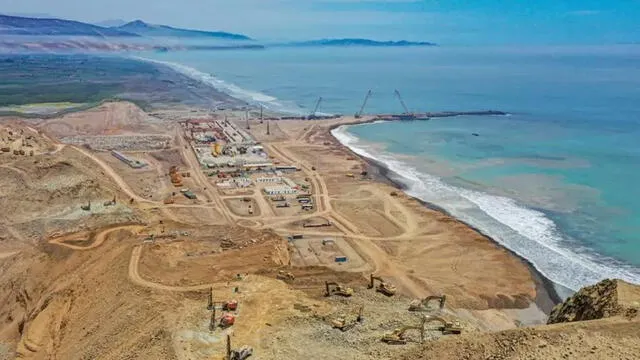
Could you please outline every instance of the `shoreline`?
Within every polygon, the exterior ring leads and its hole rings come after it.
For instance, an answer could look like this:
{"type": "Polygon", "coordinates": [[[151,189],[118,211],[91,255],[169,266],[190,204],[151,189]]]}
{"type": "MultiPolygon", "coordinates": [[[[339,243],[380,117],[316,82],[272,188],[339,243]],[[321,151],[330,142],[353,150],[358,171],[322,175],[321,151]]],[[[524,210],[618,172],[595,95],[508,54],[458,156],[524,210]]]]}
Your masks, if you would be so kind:
{"type": "Polygon", "coordinates": [[[370,177],[371,175],[373,180],[388,184],[401,191],[407,196],[415,200],[428,209],[439,212],[460,222],[471,229],[480,234],[494,244],[503,249],[523,263],[528,268],[536,287],[536,298],[531,300],[540,310],[549,315],[553,307],[557,304],[562,303],[563,300],[555,288],[556,284],[541,273],[529,260],[509,249],[476,227],[455,217],[443,208],[410,195],[406,193],[407,186],[401,182],[393,178],[391,174],[399,176],[380,161],[355,153],[352,149],[341,142],[332,133],[332,131],[342,126],[363,124],[381,121],[378,119],[343,124],[336,124],[329,126],[328,131],[332,138],[341,146],[346,149],[354,156],[361,159],[367,163],[370,177]]]}

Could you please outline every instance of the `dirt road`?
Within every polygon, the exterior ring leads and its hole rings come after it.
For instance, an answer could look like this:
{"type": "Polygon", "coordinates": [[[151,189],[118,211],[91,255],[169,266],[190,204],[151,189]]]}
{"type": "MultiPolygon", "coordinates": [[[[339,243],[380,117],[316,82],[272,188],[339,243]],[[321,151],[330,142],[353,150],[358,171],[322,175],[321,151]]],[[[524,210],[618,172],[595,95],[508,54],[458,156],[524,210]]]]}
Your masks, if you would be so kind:
{"type": "Polygon", "coordinates": [[[93,241],[90,245],[86,246],[80,246],[66,243],[64,241],[77,240],[77,235],[73,234],[65,236],[54,238],[49,240],[49,243],[58,245],[66,247],[74,250],[83,251],[94,249],[102,245],[110,233],[121,230],[125,230],[130,232],[134,234],[138,233],[145,228],[145,226],[139,225],[123,225],[106,229],[99,232],[94,236],[93,241]]]}

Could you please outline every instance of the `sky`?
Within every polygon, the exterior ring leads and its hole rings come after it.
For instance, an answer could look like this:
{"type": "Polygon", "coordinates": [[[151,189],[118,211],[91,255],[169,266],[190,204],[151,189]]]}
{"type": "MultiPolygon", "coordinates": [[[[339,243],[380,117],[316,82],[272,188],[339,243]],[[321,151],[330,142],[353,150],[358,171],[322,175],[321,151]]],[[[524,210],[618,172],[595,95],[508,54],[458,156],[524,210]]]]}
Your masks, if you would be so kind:
{"type": "Polygon", "coordinates": [[[433,41],[442,44],[606,44],[640,42],[640,0],[475,0],[272,0],[9,0],[0,0],[0,12],[14,14],[37,14],[89,22],[97,22],[116,19],[128,20],[141,19],[148,22],[182,27],[242,33],[261,40],[307,39],[333,37],[364,37],[382,40],[410,40],[433,41]]]}

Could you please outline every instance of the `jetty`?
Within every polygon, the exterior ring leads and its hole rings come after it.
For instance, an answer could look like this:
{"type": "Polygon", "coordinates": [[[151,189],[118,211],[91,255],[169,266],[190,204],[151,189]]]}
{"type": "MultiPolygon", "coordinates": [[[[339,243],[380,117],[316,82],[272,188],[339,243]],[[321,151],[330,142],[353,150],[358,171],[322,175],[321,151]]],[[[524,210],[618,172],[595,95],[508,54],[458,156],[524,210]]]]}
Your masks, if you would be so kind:
{"type": "MultiPolygon", "coordinates": [[[[442,118],[462,116],[502,116],[509,115],[509,113],[495,110],[456,111],[424,112],[414,112],[410,111],[403,99],[399,91],[395,89],[394,93],[405,111],[403,113],[375,114],[367,115],[368,121],[401,121],[428,120],[436,118],[442,118]]],[[[321,120],[336,119],[343,116],[339,114],[325,115],[316,114],[323,100],[323,97],[319,97],[312,111],[307,116],[286,116],[266,118],[264,120],[321,120]]],[[[359,111],[355,113],[354,118],[359,119],[363,117],[365,108],[372,94],[370,89],[366,95],[359,111]]]]}

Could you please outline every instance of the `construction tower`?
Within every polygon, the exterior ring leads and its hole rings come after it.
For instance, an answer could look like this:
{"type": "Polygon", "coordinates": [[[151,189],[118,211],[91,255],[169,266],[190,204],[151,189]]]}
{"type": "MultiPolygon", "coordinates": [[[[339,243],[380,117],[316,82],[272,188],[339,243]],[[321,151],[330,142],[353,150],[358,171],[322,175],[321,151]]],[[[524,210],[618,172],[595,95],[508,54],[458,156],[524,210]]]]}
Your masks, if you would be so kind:
{"type": "Polygon", "coordinates": [[[263,114],[263,107],[261,104],[260,109],[260,123],[262,124],[264,123],[263,114]]]}

